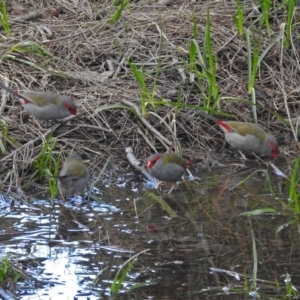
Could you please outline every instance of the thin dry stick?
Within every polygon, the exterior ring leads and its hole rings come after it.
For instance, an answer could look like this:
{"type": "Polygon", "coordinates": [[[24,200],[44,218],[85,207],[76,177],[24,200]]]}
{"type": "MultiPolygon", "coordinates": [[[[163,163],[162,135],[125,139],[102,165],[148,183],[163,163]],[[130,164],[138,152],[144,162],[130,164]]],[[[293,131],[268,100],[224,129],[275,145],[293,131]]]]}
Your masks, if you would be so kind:
{"type": "Polygon", "coordinates": [[[280,84],[275,78],[275,80],[282,91],[283,95],[285,109],[287,114],[289,123],[290,123],[290,127],[294,136],[295,141],[298,142],[298,138],[293,125],[289,109],[288,104],[287,96],[284,87],[284,82],[282,79],[282,84],[280,84]]]}
{"type": "Polygon", "coordinates": [[[285,37],[284,33],[285,29],[285,24],[282,24],[280,27],[281,44],[280,63],[280,67],[281,83],[279,83],[275,78],[275,80],[280,87],[283,93],[284,103],[284,104],[288,118],[290,125],[290,127],[292,131],[296,142],[298,141],[297,135],[296,134],[292,123],[289,109],[287,101],[287,96],[285,90],[284,82],[285,82],[284,72],[283,63],[283,55],[284,45],[283,45],[285,37]]]}
{"type": "Polygon", "coordinates": [[[156,150],[153,144],[152,142],[151,144],[151,142],[146,135],[142,132],[140,128],[137,128],[137,132],[142,135],[144,139],[152,149],[156,152],[156,150]]]}
{"type": "Polygon", "coordinates": [[[113,77],[113,79],[116,79],[118,76],[127,58],[128,59],[129,59],[133,53],[134,52],[132,48],[129,48],[127,52],[125,54],[125,56],[124,56],[119,64],[119,65],[113,77]]]}
{"type": "Polygon", "coordinates": [[[157,3],[163,5],[169,5],[173,3],[174,2],[176,1],[174,0],[161,0],[157,3]]]}
{"type": "Polygon", "coordinates": [[[176,46],[171,42],[169,40],[162,30],[161,30],[159,25],[155,22],[151,21],[151,23],[155,25],[160,35],[164,37],[167,42],[175,49],[176,49],[180,48],[179,49],[187,54],[189,52],[181,47],[178,47],[176,46]]]}
{"type": "Polygon", "coordinates": [[[50,43],[50,42],[52,43],[68,39],[73,38],[77,36],[83,35],[89,32],[95,32],[97,28],[98,29],[101,28],[101,27],[107,25],[104,23],[99,25],[98,23],[96,26],[95,26],[84,31],[71,35],[70,35],[60,38],[49,40],[43,41],[43,44],[50,43]]]}
{"type": "Polygon", "coordinates": [[[51,31],[47,26],[43,25],[39,25],[38,27],[37,25],[37,28],[39,31],[42,37],[42,41],[50,40],[48,39],[50,38],[47,38],[52,36],[52,32],[51,31]]]}
{"type": "MultiPolygon", "coordinates": [[[[1,104],[0,109],[0,116],[1,116],[5,108],[8,97],[8,93],[7,91],[3,91],[2,96],[1,104]]],[[[4,85],[8,86],[6,85],[8,85],[8,80],[5,76],[4,79],[4,85]]]]}
{"type": "Polygon", "coordinates": [[[273,169],[276,175],[283,177],[287,179],[288,179],[288,176],[286,175],[277,167],[271,162],[266,162],[263,160],[258,156],[254,153],[252,154],[261,162],[265,165],[267,166],[271,166],[273,169]]]}
{"type": "MultiPolygon", "coordinates": [[[[177,66],[177,71],[178,71],[182,79],[182,82],[186,82],[186,76],[184,68],[179,66],[178,68],[177,66]]],[[[172,60],[173,64],[179,64],[179,62],[177,58],[173,57],[172,60]]]]}
{"type": "Polygon", "coordinates": [[[177,125],[176,120],[176,115],[173,111],[172,114],[172,119],[171,124],[173,124],[173,144],[175,147],[175,153],[179,154],[181,152],[180,149],[181,149],[179,141],[177,139],[177,130],[176,123],[177,125]]]}
{"type": "Polygon", "coordinates": [[[8,300],[12,300],[17,299],[13,296],[15,295],[12,295],[10,291],[6,291],[2,288],[0,286],[0,295],[2,299],[8,300]]]}
{"type": "Polygon", "coordinates": [[[94,129],[100,131],[105,131],[103,132],[111,133],[112,131],[112,129],[107,129],[102,127],[90,125],[84,124],[71,124],[67,126],[71,127],[82,128],[87,128],[94,129]]]}
{"type": "Polygon", "coordinates": [[[43,17],[43,13],[40,11],[41,12],[36,12],[30,13],[26,15],[14,18],[15,19],[10,20],[10,23],[24,22],[29,21],[35,21],[43,17]]]}
{"type": "Polygon", "coordinates": [[[126,156],[129,162],[134,168],[140,172],[150,181],[156,181],[146,170],[143,164],[138,160],[136,158],[133,153],[133,149],[131,147],[127,147],[125,150],[126,156]]]}
{"type": "Polygon", "coordinates": [[[129,106],[135,110],[137,116],[144,125],[154,134],[167,149],[172,145],[172,142],[171,142],[167,139],[160,133],[151,125],[149,123],[142,115],[138,107],[133,103],[125,99],[122,99],[121,102],[126,105],[129,106]]]}
{"type": "MultiPolygon", "coordinates": [[[[19,17],[17,17],[13,19],[9,19],[10,26],[11,25],[17,23],[29,21],[35,21],[43,17],[43,14],[40,12],[35,12],[19,17]]],[[[4,26],[0,25],[0,30],[4,28],[2,27],[4,26]]]]}

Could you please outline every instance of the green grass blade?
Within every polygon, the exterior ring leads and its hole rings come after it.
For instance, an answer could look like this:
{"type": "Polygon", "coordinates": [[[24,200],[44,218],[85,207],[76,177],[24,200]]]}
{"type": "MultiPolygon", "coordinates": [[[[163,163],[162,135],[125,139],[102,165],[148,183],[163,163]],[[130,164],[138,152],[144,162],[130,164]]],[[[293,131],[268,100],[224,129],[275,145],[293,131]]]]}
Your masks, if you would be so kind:
{"type": "Polygon", "coordinates": [[[292,171],[291,178],[289,188],[289,206],[294,212],[299,213],[300,211],[299,206],[300,192],[298,192],[298,188],[297,188],[300,178],[299,166],[300,162],[300,157],[299,155],[294,164],[294,166],[292,171]]]}
{"type": "Polygon", "coordinates": [[[130,258],[123,264],[120,267],[112,283],[111,288],[111,292],[113,293],[117,293],[119,292],[122,285],[130,270],[131,270],[135,263],[139,255],[148,251],[150,250],[148,249],[146,249],[136,254],[130,258]]]}
{"type": "Polygon", "coordinates": [[[115,13],[111,18],[110,20],[110,24],[112,24],[112,25],[116,23],[121,17],[123,11],[129,3],[129,0],[123,0],[119,6],[119,7],[115,13]]]}
{"type": "Polygon", "coordinates": [[[147,112],[146,109],[147,103],[149,102],[152,106],[153,104],[153,99],[152,95],[148,89],[146,85],[146,82],[145,75],[142,69],[140,71],[139,69],[134,62],[133,62],[128,59],[127,60],[127,61],[138,83],[140,87],[141,93],[141,107],[142,115],[145,116],[147,112]]]}
{"type": "Polygon", "coordinates": [[[3,28],[5,31],[7,35],[11,36],[11,31],[10,27],[7,13],[6,8],[6,1],[4,0],[0,0],[0,24],[3,28]]]}
{"type": "Polygon", "coordinates": [[[177,213],[169,206],[167,202],[162,199],[161,197],[157,196],[150,192],[148,195],[152,200],[156,202],[160,205],[162,209],[168,213],[169,217],[173,218],[177,217],[177,213]]]}
{"type": "Polygon", "coordinates": [[[247,54],[247,58],[248,72],[247,77],[248,81],[247,82],[248,89],[248,93],[249,95],[252,91],[253,86],[252,79],[252,53],[250,37],[250,31],[248,28],[246,31],[246,36],[247,54]]]}
{"type": "Polygon", "coordinates": [[[240,5],[239,0],[235,0],[236,7],[237,13],[237,14],[233,16],[233,20],[237,27],[239,35],[242,37],[244,33],[243,31],[244,15],[244,6],[240,5]]]}
{"type": "Polygon", "coordinates": [[[261,208],[263,209],[258,209],[251,211],[246,212],[239,214],[242,216],[248,216],[246,217],[255,216],[269,214],[274,214],[278,212],[272,208],[261,208]]]}
{"type": "Polygon", "coordinates": [[[284,43],[285,47],[289,47],[291,40],[292,28],[293,20],[295,12],[295,5],[296,1],[294,0],[288,0],[284,3],[286,3],[287,13],[287,18],[285,32],[285,39],[284,43]]]}

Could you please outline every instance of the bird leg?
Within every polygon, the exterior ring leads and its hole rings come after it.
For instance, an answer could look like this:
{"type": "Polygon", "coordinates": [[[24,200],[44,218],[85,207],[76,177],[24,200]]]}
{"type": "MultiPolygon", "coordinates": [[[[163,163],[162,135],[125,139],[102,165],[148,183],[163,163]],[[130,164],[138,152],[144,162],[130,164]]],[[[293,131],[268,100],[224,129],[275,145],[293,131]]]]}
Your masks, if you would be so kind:
{"type": "Polygon", "coordinates": [[[247,161],[248,160],[243,153],[239,150],[237,151],[240,153],[241,157],[242,160],[247,161]]]}
{"type": "Polygon", "coordinates": [[[20,114],[20,124],[23,125],[24,124],[23,121],[23,115],[24,111],[21,111],[20,114]]]}
{"type": "MultiPolygon", "coordinates": [[[[157,189],[161,191],[161,189],[164,184],[164,182],[163,181],[159,181],[156,186],[156,190],[157,189]]],[[[170,194],[176,186],[176,182],[171,188],[167,194],[170,194]]]]}
{"type": "Polygon", "coordinates": [[[46,129],[44,128],[40,125],[40,124],[37,119],[33,118],[35,124],[37,124],[40,130],[43,131],[46,129]]]}
{"type": "Polygon", "coordinates": [[[64,194],[61,190],[60,192],[61,196],[64,202],[66,201],[66,199],[65,192],[64,194]]]}
{"type": "Polygon", "coordinates": [[[170,194],[176,186],[176,182],[170,189],[168,193],[166,194],[170,194]]]}
{"type": "Polygon", "coordinates": [[[164,182],[163,181],[159,181],[156,186],[156,190],[157,189],[161,190],[161,188],[164,184],[164,182]]]}

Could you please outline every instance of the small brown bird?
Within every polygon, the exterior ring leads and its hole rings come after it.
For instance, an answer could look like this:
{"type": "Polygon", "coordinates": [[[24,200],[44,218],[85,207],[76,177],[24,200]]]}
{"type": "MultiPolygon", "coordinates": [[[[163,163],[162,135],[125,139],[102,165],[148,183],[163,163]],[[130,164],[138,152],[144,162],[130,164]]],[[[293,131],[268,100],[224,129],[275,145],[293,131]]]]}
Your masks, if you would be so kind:
{"type": "Polygon", "coordinates": [[[249,152],[253,152],[260,155],[265,156],[269,156],[275,159],[278,157],[278,145],[277,141],[275,137],[265,132],[259,125],[252,123],[241,122],[231,121],[224,121],[214,117],[201,111],[199,113],[209,119],[215,122],[224,132],[226,141],[234,148],[240,151],[249,152]]]}
{"type": "Polygon", "coordinates": [[[88,181],[88,170],[84,164],[80,156],[76,152],[72,152],[67,158],[64,163],[61,171],[58,177],[58,186],[62,197],[65,202],[65,194],[72,194],[76,197],[79,192],[85,187],[88,181]]]}
{"type": "Polygon", "coordinates": [[[13,95],[18,97],[25,111],[36,119],[41,120],[48,120],[61,119],[71,115],[77,115],[76,106],[73,100],[66,96],[50,92],[36,92],[30,91],[19,94],[11,89],[0,83],[0,87],[4,89],[13,95]]]}
{"type": "MultiPolygon", "coordinates": [[[[172,183],[176,183],[183,175],[187,168],[189,166],[193,165],[193,162],[189,160],[183,159],[174,154],[170,153],[166,153],[162,154],[157,153],[152,155],[145,160],[149,173],[155,178],[159,180],[158,187],[160,187],[163,181],[172,183]]],[[[172,191],[176,185],[174,184],[168,193],[172,191]]]]}

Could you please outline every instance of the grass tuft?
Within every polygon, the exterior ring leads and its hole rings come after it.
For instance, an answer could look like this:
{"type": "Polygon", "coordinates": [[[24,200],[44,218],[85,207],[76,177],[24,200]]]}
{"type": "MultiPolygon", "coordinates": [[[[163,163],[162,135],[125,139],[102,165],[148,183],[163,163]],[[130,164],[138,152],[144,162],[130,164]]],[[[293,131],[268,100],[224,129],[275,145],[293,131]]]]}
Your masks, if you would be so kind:
{"type": "Polygon", "coordinates": [[[5,31],[7,35],[11,36],[11,31],[10,27],[7,13],[6,8],[6,1],[4,0],[0,0],[0,24],[3,28],[5,31]]]}
{"type": "Polygon", "coordinates": [[[236,25],[238,32],[241,37],[243,37],[244,33],[243,27],[244,21],[244,12],[245,8],[244,5],[240,4],[239,0],[235,0],[236,8],[236,15],[233,16],[233,20],[236,25]]]}
{"type": "Polygon", "coordinates": [[[0,283],[4,283],[9,280],[11,280],[16,283],[20,276],[20,274],[14,269],[12,264],[11,261],[8,256],[7,256],[0,258],[0,283]]]}
{"type": "Polygon", "coordinates": [[[53,159],[53,153],[55,146],[56,142],[52,140],[52,136],[50,135],[45,142],[42,148],[41,152],[38,157],[35,161],[33,165],[34,169],[38,171],[38,175],[37,179],[39,180],[45,177],[48,178],[48,184],[51,197],[53,197],[57,194],[58,188],[57,181],[54,175],[58,174],[59,164],[60,166],[60,161],[59,159],[55,161],[53,159]]]}
{"type": "Polygon", "coordinates": [[[292,211],[298,214],[300,213],[300,209],[299,202],[300,198],[299,187],[300,176],[299,167],[300,161],[300,157],[299,155],[294,164],[294,166],[291,175],[290,183],[289,188],[289,206],[292,211]]]}
{"type": "Polygon", "coordinates": [[[285,35],[285,39],[284,43],[287,48],[290,46],[292,33],[292,28],[293,20],[295,13],[295,5],[296,1],[294,0],[287,0],[283,3],[285,3],[287,11],[286,20],[285,35]]]}
{"type": "Polygon", "coordinates": [[[210,24],[210,13],[208,7],[206,17],[205,36],[202,51],[202,53],[200,49],[197,40],[197,25],[195,16],[193,19],[193,38],[189,48],[190,70],[196,77],[204,105],[208,109],[214,109],[219,106],[219,88],[217,84],[216,68],[216,58],[213,53],[212,46],[210,24]],[[207,93],[204,91],[207,85],[207,93]]]}
{"type": "MultiPolygon", "coordinates": [[[[113,293],[114,294],[119,292],[123,284],[125,279],[128,275],[128,274],[133,267],[139,255],[148,251],[148,249],[147,249],[138,253],[127,260],[119,269],[112,283],[111,288],[111,293],[113,293]]],[[[138,286],[142,286],[140,283],[138,286]]],[[[134,288],[136,287],[131,287],[134,288]]]]}
{"type": "Polygon", "coordinates": [[[120,4],[120,0],[114,0],[112,4],[114,6],[119,6],[117,10],[113,16],[111,17],[110,24],[114,24],[118,21],[119,21],[122,15],[123,10],[126,8],[129,3],[129,0],[121,0],[121,2],[120,4]]]}
{"type": "Polygon", "coordinates": [[[261,25],[264,24],[267,30],[267,32],[270,37],[271,33],[271,29],[269,20],[271,16],[271,12],[270,10],[272,6],[272,0],[259,0],[260,7],[262,12],[262,18],[260,19],[260,23],[261,25]]]}

